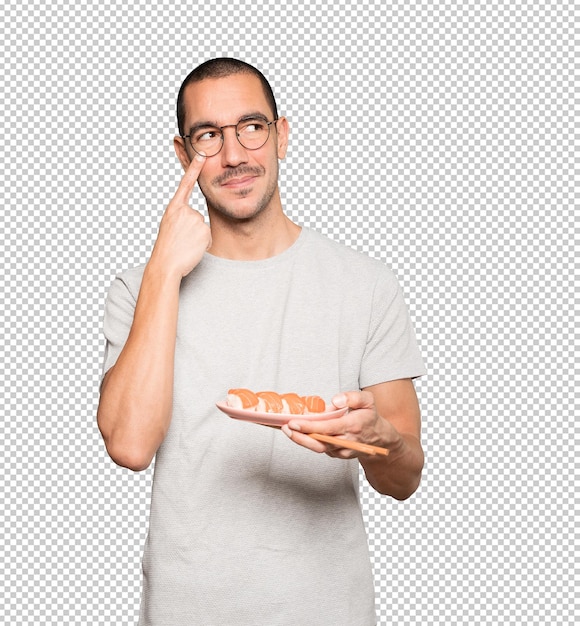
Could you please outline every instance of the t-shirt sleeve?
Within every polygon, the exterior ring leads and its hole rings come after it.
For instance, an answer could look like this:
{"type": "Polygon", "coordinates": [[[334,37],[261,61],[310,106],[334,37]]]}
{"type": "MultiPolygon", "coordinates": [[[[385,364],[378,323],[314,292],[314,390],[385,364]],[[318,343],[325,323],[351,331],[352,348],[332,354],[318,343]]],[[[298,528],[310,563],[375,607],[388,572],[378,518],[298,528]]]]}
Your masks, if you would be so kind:
{"type": "Polygon", "coordinates": [[[388,381],[406,378],[414,378],[424,375],[426,371],[418,346],[415,334],[401,288],[393,272],[385,266],[378,276],[373,292],[372,307],[367,342],[362,361],[360,383],[361,388],[388,381]]]}
{"type": "Polygon", "coordinates": [[[102,374],[103,378],[106,373],[116,362],[124,346],[130,331],[133,321],[136,302],[136,298],[131,292],[125,281],[118,276],[113,282],[109,290],[105,306],[103,324],[103,328],[106,342],[105,347],[102,374]]]}

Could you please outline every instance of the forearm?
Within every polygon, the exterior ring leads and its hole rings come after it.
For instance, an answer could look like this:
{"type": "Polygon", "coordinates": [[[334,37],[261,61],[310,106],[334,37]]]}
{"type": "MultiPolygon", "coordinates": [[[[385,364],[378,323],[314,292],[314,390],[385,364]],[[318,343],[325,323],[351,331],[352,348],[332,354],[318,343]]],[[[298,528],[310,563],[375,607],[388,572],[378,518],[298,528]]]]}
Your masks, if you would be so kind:
{"type": "Polygon", "coordinates": [[[150,262],[145,270],[135,311],[132,327],[125,345],[116,363],[106,376],[103,384],[97,418],[109,455],[118,464],[136,470],[146,469],[165,436],[171,420],[174,360],[180,277],[169,276],[150,262]]]}
{"type": "Polygon", "coordinates": [[[358,457],[370,485],[377,491],[383,494],[391,496],[399,500],[404,500],[411,496],[419,486],[424,460],[423,450],[419,440],[414,435],[402,434],[397,446],[391,446],[389,456],[380,458],[371,456],[358,457]]]}

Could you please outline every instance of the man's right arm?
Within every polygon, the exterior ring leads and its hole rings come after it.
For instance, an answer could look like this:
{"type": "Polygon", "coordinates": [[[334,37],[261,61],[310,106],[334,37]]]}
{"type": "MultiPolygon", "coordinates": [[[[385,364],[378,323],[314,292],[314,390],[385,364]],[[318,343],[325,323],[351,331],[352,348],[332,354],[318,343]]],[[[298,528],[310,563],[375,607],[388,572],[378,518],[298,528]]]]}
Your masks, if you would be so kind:
{"type": "Polygon", "coordinates": [[[97,417],[99,428],[103,436],[108,453],[117,464],[138,471],[147,468],[165,436],[170,423],[173,387],[173,365],[176,331],[178,299],[180,281],[168,281],[160,270],[149,263],[145,269],[131,329],[125,345],[115,365],[106,373],[101,388],[101,394],[97,417]]]}
{"type": "Polygon", "coordinates": [[[167,207],[160,225],[159,234],[149,261],[145,269],[128,338],[116,362],[106,374],[102,382],[97,421],[109,455],[117,464],[137,471],[145,469],[149,466],[170,425],[172,409],[175,347],[181,279],[198,264],[207,248],[211,245],[211,233],[201,214],[189,207],[188,201],[204,161],[193,160],[187,170],[174,197],[167,207]]]}

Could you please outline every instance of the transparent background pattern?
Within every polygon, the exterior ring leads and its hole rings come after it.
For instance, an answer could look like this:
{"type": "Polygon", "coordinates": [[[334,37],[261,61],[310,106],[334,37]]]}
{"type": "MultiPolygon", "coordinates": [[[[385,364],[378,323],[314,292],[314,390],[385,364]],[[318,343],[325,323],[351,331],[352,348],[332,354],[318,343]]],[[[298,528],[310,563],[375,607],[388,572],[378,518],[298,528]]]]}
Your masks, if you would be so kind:
{"type": "Polygon", "coordinates": [[[293,219],[385,261],[394,269],[404,289],[430,375],[416,383],[424,417],[425,475],[419,491],[406,503],[376,496],[362,480],[362,501],[375,570],[378,616],[380,625],[573,624],[576,617],[577,504],[575,327],[577,162],[576,19],[574,3],[550,1],[283,2],[94,2],[5,0],[0,11],[0,52],[2,64],[1,280],[2,284],[0,514],[0,622],[11,626],[48,624],[135,625],[140,593],[140,559],[147,526],[152,470],[137,475],[108,460],[95,421],[103,343],[101,324],[105,294],[115,274],[148,258],[161,214],[181,176],[172,148],[175,98],[181,80],[197,63],[214,56],[236,56],[259,66],[269,78],[292,131],[290,151],[282,167],[281,187],[286,210],[293,219]]]}

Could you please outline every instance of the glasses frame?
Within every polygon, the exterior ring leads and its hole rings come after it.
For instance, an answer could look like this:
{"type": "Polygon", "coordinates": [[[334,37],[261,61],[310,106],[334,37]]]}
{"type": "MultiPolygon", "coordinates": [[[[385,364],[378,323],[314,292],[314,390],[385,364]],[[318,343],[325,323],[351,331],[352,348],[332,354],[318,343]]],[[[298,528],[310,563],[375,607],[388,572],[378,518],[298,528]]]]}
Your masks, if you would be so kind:
{"type": "MultiPolygon", "coordinates": [[[[220,131],[221,144],[216,153],[204,155],[208,158],[219,154],[223,148],[225,140],[225,135],[223,131],[226,128],[235,128],[236,130],[235,135],[238,142],[244,149],[252,151],[260,149],[266,144],[269,139],[271,129],[271,125],[276,123],[281,118],[276,118],[271,121],[267,121],[266,119],[262,120],[268,127],[268,134],[262,145],[255,148],[248,148],[240,141],[239,134],[236,129],[239,125],[249,121],[249,120],[245,118],[240,120],[235,124],[219,126],[208,126],[208,128],[213,128],[220,131]]],[[[191,134],[181,135],[182,139],[189,139],[190,146],[197,154],[201,154],[194,148],[191,138],[191,134]]]]}

